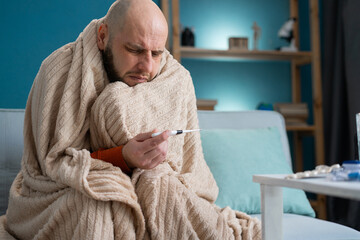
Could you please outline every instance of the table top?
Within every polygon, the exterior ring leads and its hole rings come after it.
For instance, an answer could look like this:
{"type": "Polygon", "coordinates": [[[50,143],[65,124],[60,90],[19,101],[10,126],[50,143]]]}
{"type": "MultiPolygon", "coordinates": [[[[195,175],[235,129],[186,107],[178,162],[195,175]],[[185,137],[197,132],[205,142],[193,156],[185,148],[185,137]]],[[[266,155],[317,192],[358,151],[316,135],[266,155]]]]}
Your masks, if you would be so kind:
{"type": "Polygon", "coordinates": [[[267,174],[265,175],[253,175],[253,181],[262,184],[283,187],[302,189],[305,191],[339,197],[347,198],[351,199],[360,200],[360,181],[330,181],[324,177],[300,179],[285,179],[286,174],[267,174]]]}

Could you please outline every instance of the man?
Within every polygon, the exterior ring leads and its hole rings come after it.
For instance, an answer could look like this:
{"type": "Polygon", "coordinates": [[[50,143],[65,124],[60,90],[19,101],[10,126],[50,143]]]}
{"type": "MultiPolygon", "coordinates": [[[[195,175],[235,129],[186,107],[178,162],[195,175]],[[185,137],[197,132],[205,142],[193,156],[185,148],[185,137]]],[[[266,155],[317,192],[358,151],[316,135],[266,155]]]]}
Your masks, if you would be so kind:
{"type": "Polygon", "coordinates": [[[11,187],[6,230],[19,239],[260,239],[259,222],[244,214],[227,209],[218,209],[214,204],[218,191],[215,181],[203,158],[199,134],[188,134],[169,138],[167,128],[197,128],[196,99],[190,75],[165,49],[167,34],[167,24],[159,8],[150,0],[118,0],[112,6],[104,19],[92,21],[79,36],[77,40],[59,49],[44,60],[29,95],[25,116],[24,133],[24,150],[21,170],[11,187]],[[155,127],[164,132],[158,136],[150,137],[155,127]]]}
{"type": "MultiPolygon", "coordinates": [[[[152,1],[144,1],[141,6],[130,8],[127,12],[126,24],[124,24],[123,14],[112,14],[109,11],[107,22],[100,25],[97,37],[97,43],[98,47],[102,52],[105,68],[110,82],[121,81],[132,87],[138,84],[150,81],[157,75],[160,67],[160,62],[164,51],[168,33],[168,28],[166,20],[162,13],[152,1]]],[[[154,138],[150,137],[151,133],[140,134],[128,142],[124,147],[117,148],[111,151],[101,152],[101,156],[107,156],[102,160],[107,160],[116,164],[121,167],[123,171],[130,172],[130,168],[138,168],[147,169],[156,167],[158,164],[165,160],[167,147],[166,140],[168,136],[166,131],[158,137],[154,138]],[[122,161],[126,161],[125,165],[122,161]]],[[[129,7],[129,2],[123,1],[123,3],[114,6],[112,12],[120,12],[129,7]]],[[[100,153],[96,153],[91,156],[99,157],[100,153]]]]}

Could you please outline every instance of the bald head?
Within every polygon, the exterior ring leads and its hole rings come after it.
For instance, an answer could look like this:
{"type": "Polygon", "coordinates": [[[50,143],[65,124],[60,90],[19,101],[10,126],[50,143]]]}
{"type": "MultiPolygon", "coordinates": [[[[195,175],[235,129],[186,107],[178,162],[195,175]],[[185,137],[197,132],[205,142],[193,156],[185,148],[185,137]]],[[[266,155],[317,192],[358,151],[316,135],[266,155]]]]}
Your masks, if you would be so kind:
{"type": "Polygon", "coordinates": [[[120,31],[123,31],[125,25],[129,25],[137,28],[142,27],[155,29],[159,31],[166,31],[166,37],[168,29],[167,22],[162,12],[156,4],[151,0],[118,0],[113,3],[105,17],[105,23],[107,24],[109,33],[110,41],[114,35],[120,31]]]}
{"type": "Polygon", "coordinates": [[[98,48],[102,53],[104,66],[110,81],[121,81],[131,86],[150,81],[159,73],[161,60],[165,47],[168,34],[168,28],[166,20],[163,14],[156,4],[151,0],[117,0],[110,8],[104,22],[98,27],[97,42],[98,48]]]}

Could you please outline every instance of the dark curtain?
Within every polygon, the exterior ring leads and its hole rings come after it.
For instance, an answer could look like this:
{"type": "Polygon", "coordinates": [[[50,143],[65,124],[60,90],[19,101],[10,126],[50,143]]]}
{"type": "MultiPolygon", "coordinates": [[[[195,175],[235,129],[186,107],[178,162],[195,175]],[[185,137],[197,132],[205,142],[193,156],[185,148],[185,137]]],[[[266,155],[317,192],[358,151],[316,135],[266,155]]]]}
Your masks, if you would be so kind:
{"type": "MultiPolygon", "coordinates": [[[[355,114],[360,112],[360,0],[322,0],[322,28],[323,32],[322,39],[323,49],[322,69],[324,120],[324,128],[326,164],[331,165],[337,163],[341,164],[345,160],[353,160],[356,156],[355,140],[356,129],[355,114]]],[[[356,201],[340,198],[328,197],[327,202],[327,206],[328,220],[352,227],[360,231],[360,201],[356,201]]]]}

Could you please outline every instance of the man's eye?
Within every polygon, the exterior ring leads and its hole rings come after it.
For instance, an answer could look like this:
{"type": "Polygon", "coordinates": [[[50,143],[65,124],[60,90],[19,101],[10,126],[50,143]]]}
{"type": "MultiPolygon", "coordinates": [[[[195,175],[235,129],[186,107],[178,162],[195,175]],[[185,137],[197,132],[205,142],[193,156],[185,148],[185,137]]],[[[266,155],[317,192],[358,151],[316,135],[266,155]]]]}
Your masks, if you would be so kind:
{"type": "Polygon", "coordinates": [[[141,51],[134,49],[128,49],[129,52],[134,53],[139,53],[141,51]]]}
{"type": "Polygon", "coordinates": [[[161,55],[163,53],[159,52],[152,52],[152,56],[155,57],[157,57],[161,55]]]}
{"type": "Polygon", "coordinates": [[[136,54],[141,53],[141,50],[131,48],[127,47],[126,46],[127,51],[129,51],[131,53],[135,53],[136,54]]]}

